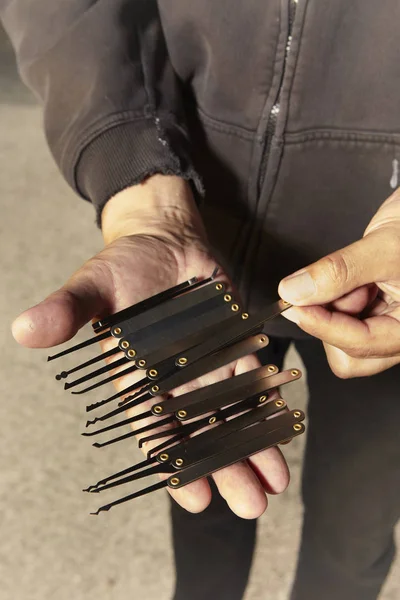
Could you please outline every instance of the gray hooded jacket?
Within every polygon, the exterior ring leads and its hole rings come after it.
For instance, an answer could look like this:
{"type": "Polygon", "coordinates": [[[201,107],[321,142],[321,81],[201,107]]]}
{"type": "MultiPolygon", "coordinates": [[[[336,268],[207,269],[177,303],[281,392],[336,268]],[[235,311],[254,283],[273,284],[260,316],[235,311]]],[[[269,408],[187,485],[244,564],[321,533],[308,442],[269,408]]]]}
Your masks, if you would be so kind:
{"type": "MultiPolygon", "coordinates": [[[[399,40],[400,2],[395,0],[149,0],[0,0],[0,15],[16,49],[21,75],[44,104],[46,134],[53,154],[65,178],[80,196],[93,202],[99,214],[109,196],[155,172],[176,173],[191,181],[199,196],[205,194],[201,205],[210,239],[240,287],[251,309],[276,299],[276,286],[281,277],[359,238],[376,210],[398,184],[400,129],[400,63],[399,40]]],[[[268,332],[282,335],[297,335],[293,325],[281,319],[271,323],[268,332]]]]}

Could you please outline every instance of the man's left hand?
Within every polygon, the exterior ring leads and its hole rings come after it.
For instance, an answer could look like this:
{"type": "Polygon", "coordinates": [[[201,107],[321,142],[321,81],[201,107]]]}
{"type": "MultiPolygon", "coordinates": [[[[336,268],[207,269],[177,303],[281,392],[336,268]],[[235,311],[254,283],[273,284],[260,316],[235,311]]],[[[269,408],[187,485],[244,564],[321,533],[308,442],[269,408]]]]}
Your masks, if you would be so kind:
{"type": "Polygon", "coordinates": [[[373,375],[400,363],[400,190],[397,190],[380,208],[368,226],[362,239],[324,258],[281,281],[278,291],[281,297],[295,306],[283,313],[286,318],[296,323],[305,331],[323,341],[328,360],[332,370],[338,377],[345,378],[373,375]]]}

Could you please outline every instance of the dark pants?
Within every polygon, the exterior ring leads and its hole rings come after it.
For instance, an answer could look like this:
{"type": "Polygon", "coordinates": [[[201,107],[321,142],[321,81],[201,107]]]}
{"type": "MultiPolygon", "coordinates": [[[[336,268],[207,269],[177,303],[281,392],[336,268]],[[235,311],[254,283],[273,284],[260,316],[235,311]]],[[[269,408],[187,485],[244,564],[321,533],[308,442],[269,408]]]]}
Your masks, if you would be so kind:
{"type": "MultiPolygon", "coordinates": [[[[308,415],[309,419],[302,488],[305,511],[300,552],[291,600],[373,600],[377,598],[394,556],[393,529],[400,514],[400,366],[373,377],[341,380],[334,376],[328,366],[322,346],[317,340],[295,342],[307,370],[309,393],[308,415]]],[[[171,502],[177,580],[174,600],[239,600],[243,597],[251,565],[256,533],[256,521],[242,520],[231,512],[222,498],[214,491],[212,503],[204,513],[193,516],[171,502]]],[[[273,363],[281,367],[289,341],[273,339],[261,358],[263,363],[273,363]]]]}

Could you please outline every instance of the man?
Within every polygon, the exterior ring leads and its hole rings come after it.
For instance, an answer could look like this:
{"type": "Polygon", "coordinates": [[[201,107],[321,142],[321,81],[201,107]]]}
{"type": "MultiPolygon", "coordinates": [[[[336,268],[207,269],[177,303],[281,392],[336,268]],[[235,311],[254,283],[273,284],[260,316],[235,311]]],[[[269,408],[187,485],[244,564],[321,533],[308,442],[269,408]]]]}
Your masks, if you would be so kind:
{"type": "MultiPolygon", "coordinates": [[[[276,298],[276,292],[296,306],[265,330],[273,337],[266,358],[279,365],[292,338],[306,365],[310,392],[310,419],[303,484],[305,512],[302,543],[291,600],[371,600],[377,597],[394,555],[393,529],[399,514],[400,465],[397,434],[400,412],[398,393],[400,350],[400,198],[398,184],[400,69],[397,40],[400,5],[394,0],[378,5],[372,0],[336,0],[327,4],[316,0],[261,0],[202,2],[182,0],[62,0],[0,0],[2,18],[16,48],[22,76],[44,102],[46,134],[54,156],[67,181],[82,196],[95,204],[106,248],[88,262],[57,292],[19,317],[12,328],[17,341],[30,347],[49,347],[70,339],[88,319],[123,307],[196,274],[207,277],[218,259],[252,311],[276,298]]],[[[242,599],[254,549],[255,519],[267,508],[267,493],[280,493],[289,482],[281,452],[274,448],[213,475],[218,494],[205,479],[173,493],[172,515],[177,574],[175,600],[242,599]]],[[[256,366],[256,357],[249,357],[200,381],[198,385],[256,366]]]]}

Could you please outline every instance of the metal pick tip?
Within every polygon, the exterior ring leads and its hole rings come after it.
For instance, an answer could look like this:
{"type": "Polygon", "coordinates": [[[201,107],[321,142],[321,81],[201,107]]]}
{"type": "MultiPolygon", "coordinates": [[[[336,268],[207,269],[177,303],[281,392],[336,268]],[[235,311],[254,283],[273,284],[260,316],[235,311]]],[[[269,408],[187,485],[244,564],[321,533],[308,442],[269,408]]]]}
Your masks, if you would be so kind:
{"type": "Polygon", "coordinates": [[[132,400],[132,396],[129,396],[129,397],[122,399],[124,400],[119,401],[117,405],[118,407],[122,406],[127,403],[131,398],[132,400]]]}
{"type": "Polygon", "coordinates": [[[89,411],[93,410],[98,407],[103,405],[106,402],[101,401],[87,406],[86,408],[86,412],[91,412],[89,411]]]}
{"type": "Polygon", "coordinates": [[[96,423],[97,423],[99,419],[97,418],[96,418],[92,420],[88,420],[86,423],[86,427],[87,427],[96,423]]]}
{"type": "Polygon", "coordinates": [[[92,444],[92,446],[98,448],[102,447],[102,444],[98,442],[96,442],[92,444]]]}
{"type": "Polygon", "coordinates": [[[106,505],[99,508],[96,512],[90,513],[92,515],[97,515],[101,512],[110,510],[111,507],[106,505]]]}

